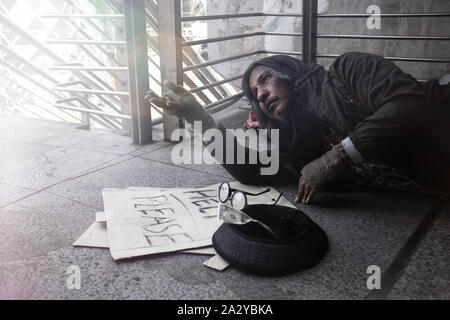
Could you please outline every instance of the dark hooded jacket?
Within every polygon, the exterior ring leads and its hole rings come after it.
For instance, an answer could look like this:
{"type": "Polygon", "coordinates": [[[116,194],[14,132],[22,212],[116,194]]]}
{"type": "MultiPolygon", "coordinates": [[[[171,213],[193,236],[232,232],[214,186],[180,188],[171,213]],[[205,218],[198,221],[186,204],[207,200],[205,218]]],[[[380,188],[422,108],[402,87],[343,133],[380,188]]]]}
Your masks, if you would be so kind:
{"type": "MultiPolygon", "coordinates": [[[[299,60],[288,56],[274,56],[262,59],[250,65],[243,77],[243,89],[262,127],[269,128],[280,128],[281,124],[271,120],[260,111],[257,102],[248,87],[248,80],[252,70],[258,65],[264,65],[285,75],[293,98],[292,111],[289,122],[281,128],[289,132],[287,140],[280,141],[280,151],[282,157],[294,171],[300,172],[302,166],[318,157],[329,149],[329,143],[337,143],[348,136],[366,161],[380,161],[397,169],[415,182],[428,187],[446,191],[450,191],[450,85],[440,85],[435,81],[421,83],[403,71],[390,61],[377,55],[355,52],[349,52],[338,57],[327,71],[317,64],[306,64],[299,60]]],[[[245,175],[249,174],[248,167],[245,175]]]]}

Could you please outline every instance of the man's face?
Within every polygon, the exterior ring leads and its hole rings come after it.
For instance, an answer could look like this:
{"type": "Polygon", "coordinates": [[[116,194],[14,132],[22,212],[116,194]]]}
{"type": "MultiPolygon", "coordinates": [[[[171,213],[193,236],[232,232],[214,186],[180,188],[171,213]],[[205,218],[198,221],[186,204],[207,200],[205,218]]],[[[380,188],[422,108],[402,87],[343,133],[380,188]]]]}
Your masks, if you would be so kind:
{"type": "Polygon", "coordinates": [[[287,86],[282,80],[274,75],[266,66],[258,65],[253,70],[249,78],[249,84],[251,92],[254,98],[256,98],[261,109],[267,116],[282,123],[286,121],[288,115],[290,98],[287,86]]]}

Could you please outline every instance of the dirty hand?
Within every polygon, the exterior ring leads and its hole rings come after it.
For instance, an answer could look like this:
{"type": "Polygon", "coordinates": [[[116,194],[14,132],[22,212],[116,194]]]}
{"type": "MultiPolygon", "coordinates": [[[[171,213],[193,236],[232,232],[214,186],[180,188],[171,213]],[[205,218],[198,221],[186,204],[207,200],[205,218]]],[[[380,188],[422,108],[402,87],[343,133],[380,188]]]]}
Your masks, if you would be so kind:
{"type": "Polygon", "coordinates": [[[351,168],[352,163],[341,143],[339,143],[319,158],[304,166],[301,172],[301,176],[299,182],[299,186],[297,198],[294,200],[298,203],[302,199],[302,203],[308,204],[312,199],[315,193],[329,181],[339,177],[351,168]]]}
{"type": "Polygon", "coordinates": [[[181,86],[177,85],[170,81],[166,80],[164,84],[168,91],[163,97],[159,97],[150,91],[147,94],[144,98],[150,103],[152,103],[166,111],[169,114],[184,118],[187,121],[191,123],[196,120],[203,120],[207,113],[191,94],[181,86]]]}
{"type": "Polygon", "coordinates": [[[313,198],[316,192],[316,188],[313,187],[301,176],[299,180],[298,193],[297,198],[296,196],[295,202],[301,202],[308,205],[313,198]]]}

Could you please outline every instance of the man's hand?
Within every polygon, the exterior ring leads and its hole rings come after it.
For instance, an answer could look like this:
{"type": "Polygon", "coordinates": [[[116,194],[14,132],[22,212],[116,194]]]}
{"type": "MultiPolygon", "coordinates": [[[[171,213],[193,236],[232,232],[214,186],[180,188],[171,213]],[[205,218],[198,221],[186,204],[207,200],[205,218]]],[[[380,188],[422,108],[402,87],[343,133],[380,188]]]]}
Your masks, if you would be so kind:
{"type": "Polygon", "coordinates": [[[179,102],[171,100],[166,97],[160,97],[150,91],[148,91],[146,96],[144,98],[150,103],[152,103],[158,107],[162,108],[164,111],[171,115],[179,116],[180,118],[181,114],[180,110],[182,106],[179,102]]]}
{"type": "Polygon", "coordinates": [[[298,193],[297,198],[296,196],[295,202],[299,203],[300,201],[304,204],[309,204],[310,202],[313,198],[316,192],[316,188],[312,186],[301,176],[299,180],[298,193]]]}
{"type": "Polygon", "coordinates": [[[167,80],[163,83],[168,90],[164,97],[159,97],[149,90],[145,98],[145,99],[150,102],[161,108],[169,114],[184,118],[186,120],[191,123],[196,120],[202,120],[205,116],[206,112],[202,106],[197,102],[193,95],[186,90],[181,86],[176,85],[167,80]]]}
{"type": "Polygon", "coordinates": [[[302,203],[308,204],[312,199],[315,193],[330,181],[339,177],[346,173],[351,167],[352,163],[341,143],[339,143],[319,158],[304,166],[301,171],[301,177],[299,181],[299,186],[297,198],[294,200],[297,202],[302,201],[302,203]]]}

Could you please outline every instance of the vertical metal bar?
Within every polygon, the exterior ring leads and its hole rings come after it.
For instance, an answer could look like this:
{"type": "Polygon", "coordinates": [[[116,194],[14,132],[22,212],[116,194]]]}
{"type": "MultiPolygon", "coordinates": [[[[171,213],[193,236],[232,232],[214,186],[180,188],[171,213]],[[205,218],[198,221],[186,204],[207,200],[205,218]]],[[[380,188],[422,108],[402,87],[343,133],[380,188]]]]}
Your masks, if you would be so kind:
{"type": "MultiPolygon", "coordinates": [[[[114,72],[114,89],[120,91],[127,91],[128,83],[127,74],[122,72],[114,72]]],[[[119,61],[120,65],[127,65],[127,55],[126,51],[121,48],[115,47],[114,50],[114,56],[115,60],[119,61]]],[[[119,97],[120,101],[121,114],[131,114],[130,101],[129,97],[119,97]]],[[[119,40],[125,38],[125,30],[122,23],[122,28],[113,28],[112,32],[113,34],[113,40],[119,40]]],[[[131,132],[132,128],[130,119],[120,119],[122,123],[122,128],[126,131],[131,132]]]]}
{"type": "Polygon", "coordinates": [[[317,41],[316,37],[317,31],[317,18],[315,17],[317,13],[317,9],[318,5],[317,0],[302,0],[302,22],[303,32],[302,30],[303,37],[302,44],[303,46],[302,51],[303,61],[306,63],[315,63],[316,61],[315,55],[317,51],[317,41]]]}
{"type": "Polygon", "coordinates": [[[131,113],[132,133],[133,143],[144,144],[152,140],[152,131],[151,112],[149,104],[144,98],[149,87],[148,64],[146,33],[145,6],[145,2],[141,0],[123,0],[127,44],[128,70],[131,113]]]}
{"type": "MultiPolygon", "coordinates": [[[[85,112],[82,112],[81,115],[81,120],[83,124],[84,125],[80,127],[86,130],[90,130],[90,114],[85,112]]],[[[83,99],[86,101],[88,101],[89,97],[86,93],[84,96],[83,94],[83,99]]]]}
{"type": "MultiPolygon", "coordinates": [[[[182,51],[181,38],[181,13],[180,0],[166,0],[162,1],[158,1],[158,12],[159,34],[161,82],[164,83],[164,80],[169,80],[179,85],[183,85],[182,51]]],[[[163,115],[163,125],[164,139],[170,141],[172,133],[176,129],[185,127],[184,126],[183,120],[177,117],[165,114],[163,115]]],[[[162,89],[164,94],[165,87],[163,87],[162,89]]]]}

